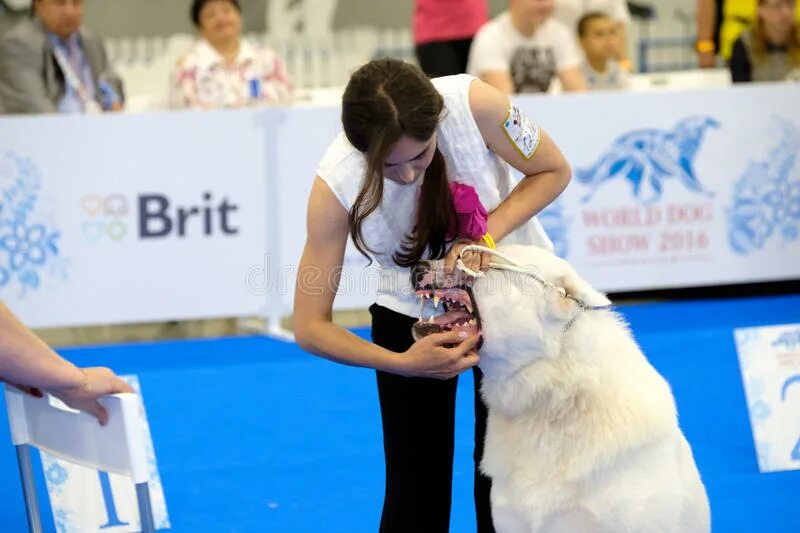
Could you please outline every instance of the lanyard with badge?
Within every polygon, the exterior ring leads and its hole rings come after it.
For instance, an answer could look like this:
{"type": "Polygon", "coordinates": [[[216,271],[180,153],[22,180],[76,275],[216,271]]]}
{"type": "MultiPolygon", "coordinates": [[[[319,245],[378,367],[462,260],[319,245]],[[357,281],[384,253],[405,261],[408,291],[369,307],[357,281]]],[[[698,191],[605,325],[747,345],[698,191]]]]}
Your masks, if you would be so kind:
{"type": "Polygon", "coordinates": [[[54,52],[56,60],[63,72],[67,83],[75,91],[82,103],[85,112],[91,114],[101,113],[102,109],[97,101],[90,97],[89,92],[85,84],[74,68],[72,64],[66,56],[62,48],[58,46],[53,46],[54,52]]]}

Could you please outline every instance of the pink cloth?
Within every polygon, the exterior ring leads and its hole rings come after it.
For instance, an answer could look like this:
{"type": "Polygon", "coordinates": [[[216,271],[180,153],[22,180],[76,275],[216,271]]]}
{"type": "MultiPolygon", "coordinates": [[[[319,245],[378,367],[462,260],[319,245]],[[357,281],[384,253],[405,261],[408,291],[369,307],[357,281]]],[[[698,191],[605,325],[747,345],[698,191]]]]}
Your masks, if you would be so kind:
{"type": "Polygon", "coordinates": [[[456,221],[452,219],[448,233],[447,239],[452,239],[456,237],[478,240],[487,232],[487,220],[488,214],[481,202],[475,189],[471,186],[455,182],[451,182],[449,186],[458,225],[458,235],[456,235],[456,221]]]}
{"type": "Polygon", "coordinates": [[[418,45],[433,42],[455,40],[472,38],[481,26],[488,21],[488,15],[487,0],[416,0],[413,17],[414,42],[418,45]]]}

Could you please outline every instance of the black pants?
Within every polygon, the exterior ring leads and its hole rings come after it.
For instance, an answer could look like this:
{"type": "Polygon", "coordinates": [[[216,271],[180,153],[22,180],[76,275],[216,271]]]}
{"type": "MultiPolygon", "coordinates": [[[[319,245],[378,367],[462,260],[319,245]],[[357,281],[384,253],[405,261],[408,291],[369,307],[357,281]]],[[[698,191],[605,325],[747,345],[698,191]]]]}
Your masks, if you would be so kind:
{"type": "Polygon", "coordinates": [[[472,38],[459,40],[432,42],[416,46],[415,50],[418,61],[423,72],[431,78],[464,73],[466,72],[472,38]]]}
{"type": "MultiPolygon", "coordinates": [[[[383,428],[386,474],[385,498],[380,528],[380,533],[448,533],[451,507],[456,391],[458,377],[448,380],[403,377],[393,374],[377,371],[377,381],[383,428]]],[[[474,370],[475,386],[475,403],[474,494],[478,533],[493,533],[489,495],[491,486],[490,479],[479,472],[478,467],[483,454],[487,410],[479,392],[481,375],[477,366],[474,370]]],[[[370,309],[372,316],[372,338],[375,343],[392,351],[403,352],[412,345],[411,327],[415,319],[374,304],[370,309]]]]}

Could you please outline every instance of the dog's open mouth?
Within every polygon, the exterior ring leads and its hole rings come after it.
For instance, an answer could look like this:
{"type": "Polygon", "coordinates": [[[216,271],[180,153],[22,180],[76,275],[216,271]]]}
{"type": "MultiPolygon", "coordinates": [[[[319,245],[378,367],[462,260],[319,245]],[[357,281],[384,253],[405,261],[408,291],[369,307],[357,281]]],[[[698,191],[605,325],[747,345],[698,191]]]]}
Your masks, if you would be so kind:
{"type": "Polygon", "coordinates": [[[416,340],[431,334],[453,331],[464,332],[470,335],[481,333],[481,321],[474,300],[470,281],[457,274],[451,275],[433,271],[427,264],[415,268],[413,274],[415,293],[420,302],[420,319],[413,325],[412,334],[416,340]]]}

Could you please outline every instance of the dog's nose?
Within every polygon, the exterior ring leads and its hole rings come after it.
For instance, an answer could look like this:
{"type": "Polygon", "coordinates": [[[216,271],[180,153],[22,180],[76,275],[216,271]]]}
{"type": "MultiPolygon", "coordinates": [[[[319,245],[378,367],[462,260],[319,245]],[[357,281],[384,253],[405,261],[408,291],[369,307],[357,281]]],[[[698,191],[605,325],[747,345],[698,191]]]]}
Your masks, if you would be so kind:
{"type": "Polygon", "coordinates": [[[424,277],[426,273],[430,272],[431,265],[431,261],[420,261],[414,265],[411,269],[411,280],[412,286],[416,288],[420,287],[424,277]]]}

